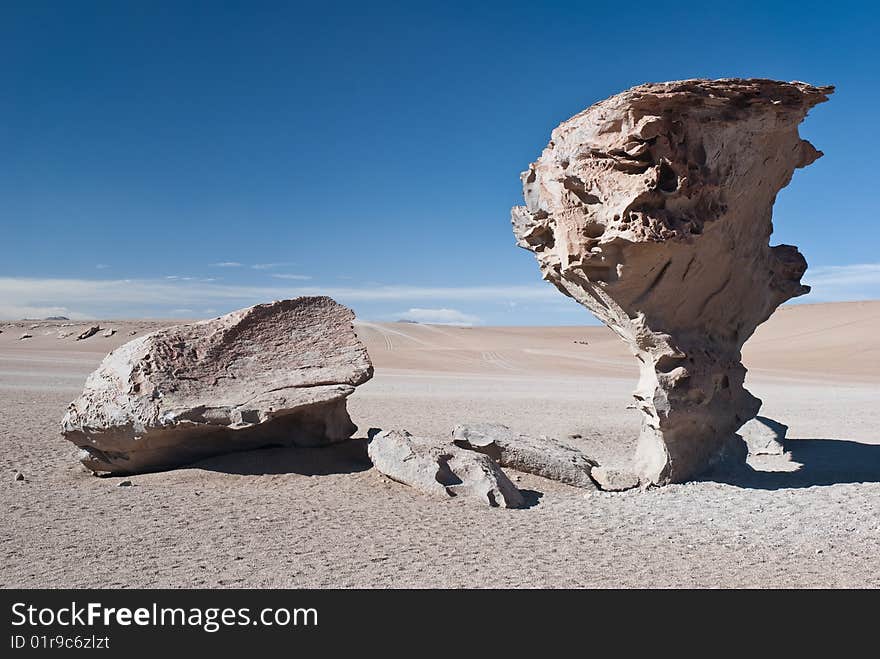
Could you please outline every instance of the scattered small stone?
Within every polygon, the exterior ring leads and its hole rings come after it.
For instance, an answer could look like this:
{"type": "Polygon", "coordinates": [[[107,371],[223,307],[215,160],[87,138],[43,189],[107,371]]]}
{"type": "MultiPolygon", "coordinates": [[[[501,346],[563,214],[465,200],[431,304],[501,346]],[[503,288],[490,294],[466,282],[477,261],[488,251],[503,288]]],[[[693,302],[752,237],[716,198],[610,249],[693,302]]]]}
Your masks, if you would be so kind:
{"type": "Polygon", "coordinates": [[[117,330],[113,328],[112,328],[105,331],[102,336],[106,338],[110,338],[111,337],[115,334],[117,330]]]}
{"type": "Polygon", "coordinates": [[[24,481],[25,479],[24,474],[21,472],[17,472],[14,478],[16,482],[17,481],[24,481]]]}
{"type": "Polygon", "coordinates": [[[130,330],[128,334],[129,336],[133,336],[137,334],[137,331],[135,330],[130,330]]]}
{"type": "Polygon", "coordinates": [[[25,332],[20,335],[19,340],[23,340],[27,339],[32,338],[33,335],[25,332]]]}
{"type": "Polygon", "coordinates": [[[118,487],[126,487],[131,486],[133,485],[132,481],[128,480],[124,480],[118,483],[118,487]]]}
{"type": "Polygon", "coordinates": [[[573,433],[568,435],[568,437],[571,439],[582,439],[583,437],[581,434],[577,433],[573,433]]]}
{"type": "Polygon", "coordinates": [[[62,331],[58,333],[57,338],[62,339],[66,338],[72,335],[73,333],[74,332],[66,331],[62,331]]]}

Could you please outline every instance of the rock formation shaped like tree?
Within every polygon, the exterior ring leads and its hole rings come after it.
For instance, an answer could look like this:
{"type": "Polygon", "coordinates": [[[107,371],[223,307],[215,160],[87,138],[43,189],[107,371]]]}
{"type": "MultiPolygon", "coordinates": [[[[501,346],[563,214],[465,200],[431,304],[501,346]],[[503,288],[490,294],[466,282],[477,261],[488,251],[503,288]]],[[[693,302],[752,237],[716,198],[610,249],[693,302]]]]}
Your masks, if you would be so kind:
{"type": "Polygon", "coordinates": [[[794,169],[809,165],[822,154],[798,135],[798,126],[812,106],[824,101],[834,88],[754,79],[682,81],[638,86],[590,107],[557,127],[541,156],[522,176],[526,205],[512,209],[513,228],[519,245],[535,253],[545,279],[592,311],[630,346],[640,365],[640,380],[634,395],[644,417],[634,464],[643,483],[661,484],[688,480],[724,458],[744,460],[746,447],[735,431],[758,412],[761,403],[743,387],[746,370],[741,363],[741,348],[754,331],[781,304],[810,290],[800,282],[807,262],[793,245],[770,246],[772,207],[778,191],[790,182],[794,169]]]}

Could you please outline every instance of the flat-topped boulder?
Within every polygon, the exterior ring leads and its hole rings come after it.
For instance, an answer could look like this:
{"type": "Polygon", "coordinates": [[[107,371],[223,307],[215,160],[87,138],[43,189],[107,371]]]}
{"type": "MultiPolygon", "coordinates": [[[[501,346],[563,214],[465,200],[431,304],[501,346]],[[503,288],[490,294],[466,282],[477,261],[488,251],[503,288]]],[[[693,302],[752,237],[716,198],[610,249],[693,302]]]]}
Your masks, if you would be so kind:
{"type": "Polygon", "coordinates": [[[356,429],[346,409],[346,398],[361,384],[372,378],[373,370],[367,351],[353,330],[354,312],[327,297],[303,297],[249,307],[214,319],[166,328],[134,339],[111,352],[87,379],[83,393],[71,403],[61,425],[64,437],[82,449],[81,462],[94,472],[128,473],[168,468],[211,455],[265,446],[317,446],[349,439],[356,429]]]}
{"type": "Polygon", "coordinates": [[[756,415],[762,403],[743,387],[746,371],[740,360],[742,345],[779,305],[810,290],[800,282],[808,264],[793,245],[770,245],[772,208],[778,192],[789,183],[795,169],[809,165],[822,155],[798,134],[798,127],[811,107],[826,100],[834,88],[759,79],[684,80],[641,85],[596,104],[557,126],[541,156],[522,175],[525,205],[512,209],[512,224],[519,246],[534,252],[544,278],[589,309],[627,343],[639,363],[641,377],[634,395],[643,420],[635,460],[637,474],[643,485],[686,481],[722,461],[745,462],[746,447],[735,431],[756,415]]]}

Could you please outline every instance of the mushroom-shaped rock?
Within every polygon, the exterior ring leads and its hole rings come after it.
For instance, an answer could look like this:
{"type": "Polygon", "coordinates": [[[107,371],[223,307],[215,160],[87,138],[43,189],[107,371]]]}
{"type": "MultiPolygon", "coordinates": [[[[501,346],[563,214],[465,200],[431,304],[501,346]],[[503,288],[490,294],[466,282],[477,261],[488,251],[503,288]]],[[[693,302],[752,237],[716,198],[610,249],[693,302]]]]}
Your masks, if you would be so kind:
{"type": "Polygon", "coordinates": [[[638,86],[591,107],[558,126],[539,159],[522,176],[526,205],[512,209],[513,229],[520,246],[534,251],[545,279],[592,311],[630,346],[640,365],[641,376],[635,395],[643,420],[635,461],[637,473],[645,485],[689,480],[722,459],[745,460],[746,448],[734,432],[757,413],[761,402],[745,390],[741,348],[754,331],[782,302],[810,291],[800,281],[807,263],[794,246],[770,246],[772,207],[778,191],[789,183],[794,170],[810,164],[822,154],[798,135],[798,126],[812,106],[825,101],[834,88],[756,79],[692,80],[638,86]]]}
{"type": "Polygon", "coordinates": [[[253,306],[210,320],[167,328],[139,337],[112,351],[88,378],[82,395],[71,403],[61,425],[64,437],[83,449],[82,464],[96,472],[130,473],[172,467],[210,455],[270,445],[316,446],[348,439],[356,429],[348,414],[345,399],[374,373],[367,351],[353,330],[353,311],[326,297],[305,297],[253,306]]]}
{"type": "Polygon", "coordinates": [[[518,508],[524,504],[523,496],[495,462],[489,456],[476,452],[462,449],[450,443],[414,436],[404,430],[389,430],[377,434],[368,445],[368,454],[376,469],[393,480],[410,486],[432,495],[444,498],[455,496],[471,499],[492,507],[518,508]]]}
{"type": "Polygon", "coordinates": [[[579,451],[563,444],[557,440],[545,437],[537,438],[516,432],[504,425],[492,423],[457,424],[453,431],[453,442],[456,446],[486,454],[498,462],[501,466],[559,481],[573,486],[595,489],[595,484],[591,476],[591,471],[598,463],[579,451]]]}

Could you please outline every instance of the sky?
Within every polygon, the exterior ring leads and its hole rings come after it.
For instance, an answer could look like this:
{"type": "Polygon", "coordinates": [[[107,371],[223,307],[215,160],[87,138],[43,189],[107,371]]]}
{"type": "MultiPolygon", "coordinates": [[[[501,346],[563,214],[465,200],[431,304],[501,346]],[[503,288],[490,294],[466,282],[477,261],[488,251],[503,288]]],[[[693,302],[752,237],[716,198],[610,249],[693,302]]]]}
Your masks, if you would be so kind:
{"type": "Polygon", "coordinates": [[[800,132],[826,155],[796,176],[776,201],[772,242],[796,244],[811,265],[804,280],[815,288],[803,303],[880,298],[880,230],[873,199],[878,184],[875,133],[880,105],[880,9],[867,2],[499,2],[118,2],[6,0],[0,4],[0,215],[0,317],[208,317],[259,302],[307,294],[330,294],[365,319],[494,325],[591,324],[589,312],[542,281],[533,255],[515,246],[508,213],[522,201],[519,173],[538,157],[555,125],[598,101],[639,83],[700,77],[761,77],[837,85],[832,100],[813,109],[800,132]]]}

